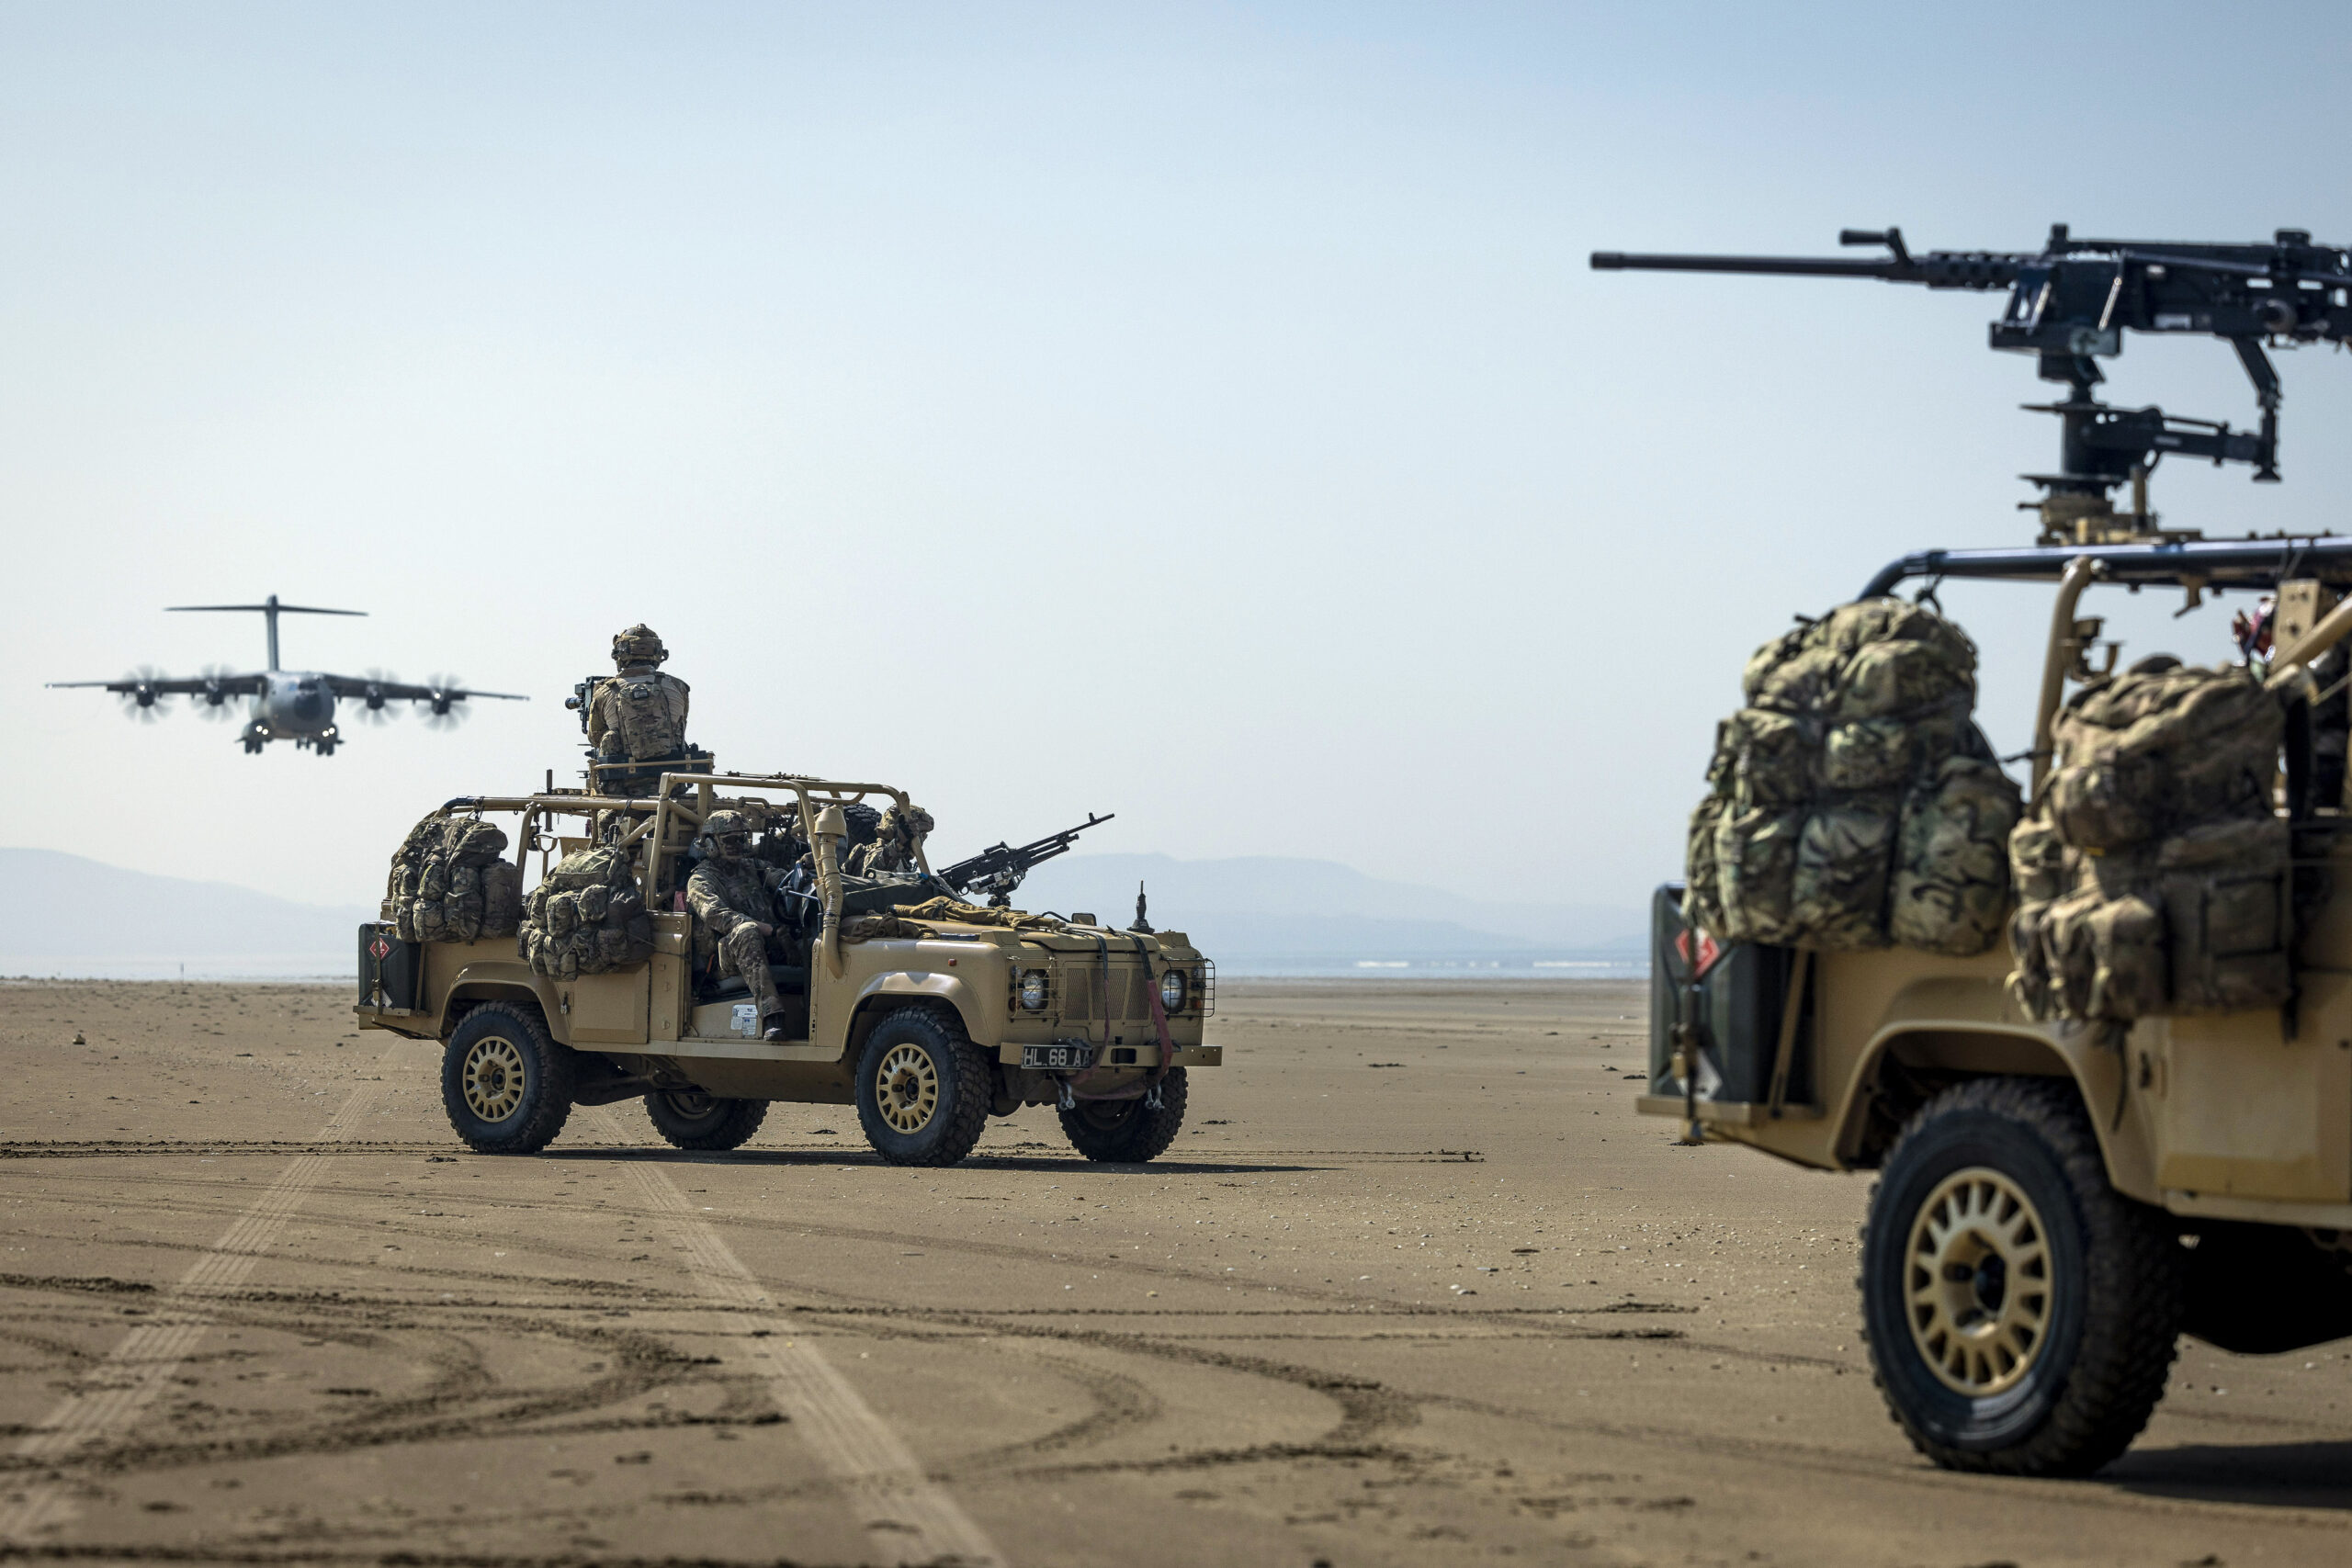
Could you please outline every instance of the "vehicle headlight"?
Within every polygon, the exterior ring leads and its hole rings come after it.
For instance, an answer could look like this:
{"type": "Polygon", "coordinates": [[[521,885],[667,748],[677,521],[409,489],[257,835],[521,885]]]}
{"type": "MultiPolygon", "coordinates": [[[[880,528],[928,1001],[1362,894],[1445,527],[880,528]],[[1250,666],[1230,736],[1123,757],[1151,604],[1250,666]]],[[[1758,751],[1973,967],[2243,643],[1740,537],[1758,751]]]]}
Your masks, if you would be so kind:
{"type": "Polygon", "coordinates": [[[1021,973],[1018,990],[1019,1003],[1025,1010],[1042,1010],[1046,1007],[1048,997],[1048,977],[1046,971],[1031,968],[1021,973]]]}
{"type": "Polygon", "coordinates": [[[1174,1013],[1182,1010],[1185,1004],[1187,996],[1187,982],[1185,974],[1182,970],[1170,969],[1160,979],[1160,997],[1163,1009],[1166,1012],[1174,1013]]]}

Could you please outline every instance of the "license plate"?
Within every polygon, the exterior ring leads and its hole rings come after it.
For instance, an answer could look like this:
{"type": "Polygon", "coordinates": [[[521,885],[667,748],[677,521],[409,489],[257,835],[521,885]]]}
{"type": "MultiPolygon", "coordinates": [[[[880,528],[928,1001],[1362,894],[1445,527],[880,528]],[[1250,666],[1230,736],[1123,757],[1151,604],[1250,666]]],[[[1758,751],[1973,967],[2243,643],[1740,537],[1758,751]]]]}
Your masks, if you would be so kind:
{"type": "Polygon", "coordinates": [[[1055,1070],[1075,1070],[1086,1067],[1091,1060],[1091,1047],[1083,1043],[1057,1043],[1046,1045],[1023,1045],[1022,1066],[1025,1068],[1055,1070]]]}

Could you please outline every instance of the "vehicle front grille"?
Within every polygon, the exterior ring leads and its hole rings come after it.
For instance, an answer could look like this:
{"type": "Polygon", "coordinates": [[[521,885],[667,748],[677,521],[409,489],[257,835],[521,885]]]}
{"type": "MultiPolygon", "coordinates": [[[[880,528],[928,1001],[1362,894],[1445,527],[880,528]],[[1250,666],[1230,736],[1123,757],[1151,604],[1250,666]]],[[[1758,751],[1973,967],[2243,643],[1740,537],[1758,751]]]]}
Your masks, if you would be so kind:
{"type": "MultiPolygon", "coordinates": [[[[1156,979],[1149,968],[1130,963],[1111,964],[1107,998],[1104,972],[1099,961],[1081,959],[1055,965],[1052,970],[1052,1009],[1065,1023],[1149,1023],[1156,979]]],[[[1180,964],[1191,981],[1185,1011],[1206,1017],[1215,1011],[1216,980],[1215,964],[1205,959],[1180,964]]]]}

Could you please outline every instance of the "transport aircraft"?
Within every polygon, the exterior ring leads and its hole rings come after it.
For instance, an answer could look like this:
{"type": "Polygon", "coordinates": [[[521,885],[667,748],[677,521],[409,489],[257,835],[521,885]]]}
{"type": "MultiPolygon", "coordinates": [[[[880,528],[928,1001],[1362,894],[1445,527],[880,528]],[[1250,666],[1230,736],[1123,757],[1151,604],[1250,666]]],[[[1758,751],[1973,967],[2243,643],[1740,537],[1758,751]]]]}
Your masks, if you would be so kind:
{"type": "Polygon", "coordinates": [[[363,721],[381,723],[400,711],[390,705],[404,702],[418,708],[428,728],[451,728],[466,715],[469,699],[529,700],[523,695],[468,689],[454,676],[433,676],[424,684],[405,683],[380,671],[356,677],[279,668],[278,616],[283,614],[364,615],[364,612],[283,604],[274,593],[261,604],[170,606],[174,612],[257,612],[266,617],[267,663],[265,671],[244,674],[216,668],[192,678],[171,678],[147,667],[116,681],[48,682],[52,687],[99,687],[121,698],[126,716],[149,723],[162,715],[161,698],[185,694],[205,718],[225,719],[240,712],[231,703],[243,699],[246,723],[239,738],[248,754],[260,754],[272,740],[290,741],[296,748],[331,756],[345,737],[336,718],[339,702],[351,702],[363,721]]]}

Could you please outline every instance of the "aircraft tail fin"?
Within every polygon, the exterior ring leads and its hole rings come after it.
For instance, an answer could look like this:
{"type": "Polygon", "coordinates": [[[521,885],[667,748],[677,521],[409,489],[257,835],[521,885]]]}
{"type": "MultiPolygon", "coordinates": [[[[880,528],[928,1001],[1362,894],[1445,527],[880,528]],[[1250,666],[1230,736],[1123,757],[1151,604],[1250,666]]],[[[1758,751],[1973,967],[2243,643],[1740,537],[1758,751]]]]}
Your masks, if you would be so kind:
{"type": "Polygon", "coordinates": [[[282,613],[317,614],[364,617],[367,612],[296,605],[281,604],[274,593],[262,604],[175,606],[165,607],[172,612],[253,612],[264,614],[267,622],[268,671],[279,670],[279,652],[277,617],[282,613]]]}

